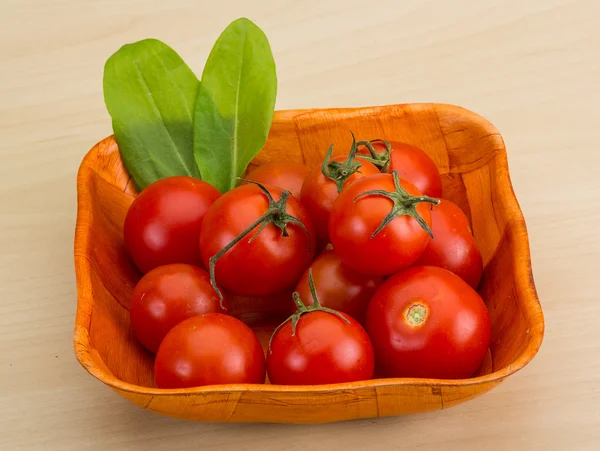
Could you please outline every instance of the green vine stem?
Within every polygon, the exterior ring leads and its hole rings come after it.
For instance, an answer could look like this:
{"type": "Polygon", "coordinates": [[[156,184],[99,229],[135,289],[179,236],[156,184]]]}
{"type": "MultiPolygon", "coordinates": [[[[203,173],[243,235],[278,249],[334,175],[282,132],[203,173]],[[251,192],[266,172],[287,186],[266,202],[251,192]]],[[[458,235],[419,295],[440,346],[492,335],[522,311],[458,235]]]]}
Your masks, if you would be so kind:
{"type": "Polygon", "coordinates": [[[296,312],[290,316],[275,329],[269,341],[268,348],[271,354],[271,343],[273,338],[279,329],[284,326],[287,322],[291,321],[292,336],[294,336],[298,322],[301,316],[305,314],[317,311],[323,311],[337,316],[349,325],[350,322],[343,314],[338,311],[322,306],[319,301],[316,291],[312,274],[312,268],[309,268],[308,277],[309,288],[313,299],[313,305],[306,306],[301,300],[298,292],[294,292],[292,296],[297,308],[296,312]]]}
{"type": "Polygon", "coordinates": [[[325,158],[322,164],[321,169],[322,174],[336,183],[338,194],[342,191],[344,184],[348,178],[358,171],[361,167],[361,163],[355,157],[358,149],[354,134],[350,132],[352,136],[352,143],[350,151],[345,161],[341,162],[335,161],[331,161],[331,157],[333,149],[333,144],[330,145],[325,158]]]}
{"type": "Polygon", "coordinates": [[[419,196],[412,196],[401,186],[400,179],[397,171],[393,171],[392,176],[394,181],[395,191],[390,192],[382,190],[373,190],[362,193],[355,197],[354,204],[360,198],[367,196],[380,196],[385,197],[393,201],[394,205],[391,211],[383,220],[376,230],[371,234],[371,240],[392,221],[399,216],[406,215],[415,219],[419,224],[428,234],[433,239],[433,234],[429,226],[416,210],[417,205],[422,202],[430,203],[434,205],[438,205],[440,201],[425,195],[419,196]]]}
{"type": "Polygon", "coordinates": [[[287,213],[287,202],[291,192],[284,190],[279,200],[275,201],[266,187],[260,183],[249,180],[238,178],[240,180],[257,185],[264,193],[268,200],[268,207],[267,211],[216,254],[209,259],[209,267],[210,281],[211,285],[219,297],[221,307],[223,307],[223,295],[216,282],[215,269],[217,261],[228,251],[239,242],[253,230],[257,227],[259,227],[258,231],[248,240],[251,242],[271,223],[280,229],[283,237],[288,237],[287,225],[290,223],[296,224],[304,230],[309,237],[308,252],[310,253],[311,249],[310,244],[310,233],[304,224],[297,218],[287,213]]]}
{"type": "Polygon", "coordinates": [[[365,160],[373,164],[377,167],[383,172],[386,173],[388,170],[390,162],[390,157],[392,149],[391,145],[389,142],[382,139],[375,139],[368,141],[360,141],[356,143],[357,148],[363,146],[367,148],[369,152],[370,156],[360,156],[365,160]],[[377,142],[383,143],[386,149],[378,152],[374,149],[373,143],[377,142]]]}

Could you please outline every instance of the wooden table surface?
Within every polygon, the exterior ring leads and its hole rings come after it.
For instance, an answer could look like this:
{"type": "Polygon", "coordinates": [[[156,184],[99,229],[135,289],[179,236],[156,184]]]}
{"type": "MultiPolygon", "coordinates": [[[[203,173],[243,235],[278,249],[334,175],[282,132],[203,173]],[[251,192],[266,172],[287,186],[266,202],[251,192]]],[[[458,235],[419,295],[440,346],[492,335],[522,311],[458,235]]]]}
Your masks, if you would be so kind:
{"type": "Polygon", "coordinates": [[[407,450],[600,450],[600,263],[600,150],[598,144],[600,87],[600,2],[593,0],[395,0],[211,1],[173,0],[87,1],[79,0],[1,0],[0,11],[0,449],[63,450],[223,450],[384,449],[407,450]],[[507,145],[512,180],[528,224],[535,278],[546,319],[546,336],[540,352],[532,363],[487,395],[457,407],[430,414],[316,426],[200,424],[164,418],[133,406],[86,373],[75,360],[72,343],[76,296],[73,262],[73,240],[76,205],[75,175],[81,159],[94,143],[112,132],[103,101],[101,80],[104,60],[123,43],[153,36],[170,43],[199,75],[215,38],[230,21],[242,15],[255,20],[269,36],[278,66],[279,86],[278,108],[356,106],[427,101],[458,104],[487,117],[501,130],[507,145]]]}

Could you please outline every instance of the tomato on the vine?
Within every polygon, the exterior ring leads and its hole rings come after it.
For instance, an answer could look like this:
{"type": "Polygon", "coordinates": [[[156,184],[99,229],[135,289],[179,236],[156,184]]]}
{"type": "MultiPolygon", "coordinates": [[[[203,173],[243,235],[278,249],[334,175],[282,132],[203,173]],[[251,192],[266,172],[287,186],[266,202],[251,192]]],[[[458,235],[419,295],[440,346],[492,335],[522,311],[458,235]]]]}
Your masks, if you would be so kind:
{"type": "Polygon", "coordinates": [[[265,383],[265,356],[262,348],[254,332],[241,321],[231,316],[217,313],[210,313],[189,318],[172,328],[162,342],[156,355],[155,366],[155,377],[158,388],[182,388],[216,384],[265,383]]]}
{"type": "Polygon", "coordinates": [[[331,210],[335,201],[342,190],[357,180],[369,175],[379,173],[378,168],[372,164],[361,158],[355,158],[355,150],[354,143],[350,155],[331,157],[332,147],[330,147],[327,155],[322,165],[312,169],[306,178],[302,187],[300,199],[302,203],[307,209],[313,220],[319,238],[325,243],[329,242],[328,220],[331,210]]]}
{"type": "Polygon", "coordinates": [[[431,232],[430,203],[437,204],[437,200],[422,195],[416,187],[406,180],[400,180],[395,172],[391,174],[380,174],[368,176],[357,181],[343,191],[334,204],[329,223],[329,231],[332,244],[336,253],[345,264],[364,274],[389,275],[414,263],[424,250],[430,240],[431,232]]]}
{"type": "Polygon", "coordinates": [[[432,223],[431,227],[434,237],[429,243],[417,261],[417,264],[424,265],[438,266],[449,270],[459,276],[475,289],[481,278],[483,270],[482,257],[470,229],[466,215],[457,205],[447,200],[442,200],[431,210],[432,223]]]}
{"type": "Polygon", "coordinates": [[[284,190],[290,191],[295,198],[300,199],[301,188],[310,170],[305,164],[288,161],[273,161],[261,165],[253,169],[246,174],[244,179],[264,184],[276,186],[284,190]]]}
{"type": "MultiPolygon", "coordinates": [[[[182,321],[192,316],[201,314],[226,311],[220,305],[219,298],[210,283],[209,275],[205,270],[189,264],[171,264],[154,268],[143,276],[134,289],[130,309],[131,324],[133,333],[143,346],[151,352],[156,353],[161,342],[170,329],[182,321]]],[[[223,304],[226,308],[227,302],[225,298],[223,304]]]]}
{"type": "Polygon", "coordinates": [[[359,149],[358,153],[364,155],[370,155],[374,160],[375,164],[382,168],[382,172],[388,172],[397,171],[400,177],[409,181],[413,184],[424,194],[431,197],[438,198],[442,197],[442,184],[440,175],[437,167],[432,159],[421,149],[415,146],[401,142],[388,142],[381,140],[374,140],[367,143],[372,147],[372,151],[366,146],[367,142],[360,143],[365,146],[359,149]]]}
{"type": "Polygon", "coordinates": [[[127,213],[124,224],[124,240],[126,249],[138,268],[144,273],[158,266],[174,263],[185,263],[201,265],[201,260],[197,245],[197,241],[203,219],[209,207],[222,194],[215,188],[206,182],[187,176],[173,176],[158,180],[145,188],[134,200],[127,213]]]}
{"type": "Polygon", "coordinates": [[[410,377],[458,379],[471,377],[480,366],[487,352],[490,343],[491,327],[489,315],[483,300],[467,283],[451,272],[441,268],[429,266],[413,266],[388,278],[375,293],[368,307],[366,327],[373,344],[379,369],[385,377],[410,377]]]}
{"type": "Polygon", "coordinates": [[[298,283],[295,290],[308,306],[314,303],[309,284],[309,271],[312,272],[315,288],[321,305],[347,314],[362,324],[364,320],[368,304],[373,294],[383,280],[383,277],[363,274],[344,264],[334,251],[326,251],[317,257],[310,266],[310,270],[305,271],[298,283]]]}
{"type": "Polygon", "coordinates": [[[214,273],[217,283],[230,292],[243,295],[265,295],[277,293],[294,285],[313,259],[315,252],[315,232],[310,216],[302,204],[287,191],[283,191],[277,187],[252,183],[238,187],[221,196],[210,208],[206,215],[199,241],[200,250],[205,266],[214,273]]]}
{"type": "Polygon", "coordinates": [[[294,300],[298,308],[297,312],[276,329],[272,337],[267,354],[267,373],[272,384],[287,385],[308,385],[341,383],[372,379],[374,370],[374,360],[373,347],[367,334],[359,323],[346,314],[321,306],[313,290],[314,304],[307,307],[302,303],[298,293],[294,293],[294,300]]]}

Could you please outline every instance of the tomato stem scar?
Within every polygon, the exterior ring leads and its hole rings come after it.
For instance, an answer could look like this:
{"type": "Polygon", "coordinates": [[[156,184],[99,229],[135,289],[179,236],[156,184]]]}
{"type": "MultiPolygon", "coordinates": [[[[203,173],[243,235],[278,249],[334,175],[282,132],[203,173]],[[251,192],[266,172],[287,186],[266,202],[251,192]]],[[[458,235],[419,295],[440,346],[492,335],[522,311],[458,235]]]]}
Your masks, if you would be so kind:
{"type": "Polygon", "coordinates": [[[418,326],[422,325],[425,321],[428,315],[428,310],[426,306],[422,304],[413,304],[406,310],[405,315],[407,323],[411,326],[418,326]]]}

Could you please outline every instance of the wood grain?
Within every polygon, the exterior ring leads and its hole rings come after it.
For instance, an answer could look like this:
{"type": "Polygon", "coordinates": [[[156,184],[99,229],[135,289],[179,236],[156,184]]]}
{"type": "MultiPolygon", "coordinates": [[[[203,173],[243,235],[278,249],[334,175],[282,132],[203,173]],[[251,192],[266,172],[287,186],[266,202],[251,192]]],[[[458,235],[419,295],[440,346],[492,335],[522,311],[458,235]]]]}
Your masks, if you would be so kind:
{"type": "MultiPolygon", "coordinates": [[[[320,165],[331,142],[340,154],[351,145],[350,129],[361,141],[380,137],[420,146],[437,162],[443,178],[462,176],[463,188],[450,190],[445,197],[459,204],[468,204],[474,233],[486,264],[480,291],[490,313],[492,336],[490,359],[474,378],[461,380],[383,379],[353,383],[317,386],[225,385],[176,390],[158,390],[153,383],[152,358],[133,338],[127,312],[132,289],[140,278],[124,249],[122,230],[125,213],[132,200],[130,176],[124,171],[114,137],[107,138],[95,146],[84,159],[78,175],[78,213],[75,240],[75,263],[78,287],[78,302],[74,341],[78,360],[94,376],[134,403],[151,411],[184,419],[226,422],[319,423],[417,413],[449,407],[483,394],[520,369],[534,357],[542,342],[544,322],[531,271],[528,239],[524,220],[510,183],[504,144],[497,130],[483,118],[463,108],[434,104],[413,104],[364,108],[277,112],[269,139],[253,164],[281,160],[303,161],[310,166],[320,165]]],[[[237,302],[232,312],[242,318],[252,315],[265,345],[271,332],[289,312],[281,312],[280,306],[289,306],[289,293],[272,299],[237,302]]]]}
{"type": "MultiPolygon", "coordinates": [[[[304,449],[384,450],[507,451],[594,451],[600,448],[600,358],[600,342],[597,261],[600,250],[600,165],[597,148],[600,60],[599,2],[592,0],[454,0],[293,1],[185,0],[74,1],[2,0],[0,8],[0,324],[0,449],[12,450],[220,450],[286,451],[304,449]],[[245,15],[256,21],[270,37],[278,67],[278,109],[316,108],[430,102],[462,105],[483,115],[498,127],[506,143],[511,181],[527,221],[535,279],[548,327],[541,350],[529,365],[485,395],[450,409],[423,414],[311,426],[213,424],[179,421],[148,412],[117,396],[82,369],[73,355],[72,338],[76,298],[73,251],[76,205],[76,173],[83,157],[99,139],[112,133],[102,96],[102,67],[107,57],[124,43],[155,36],[175,47],[198,75],[217,35],[235,17],[245,15]]],[[[445,189],[463,190],[462,175],[446,180],[445,189]]]]}

